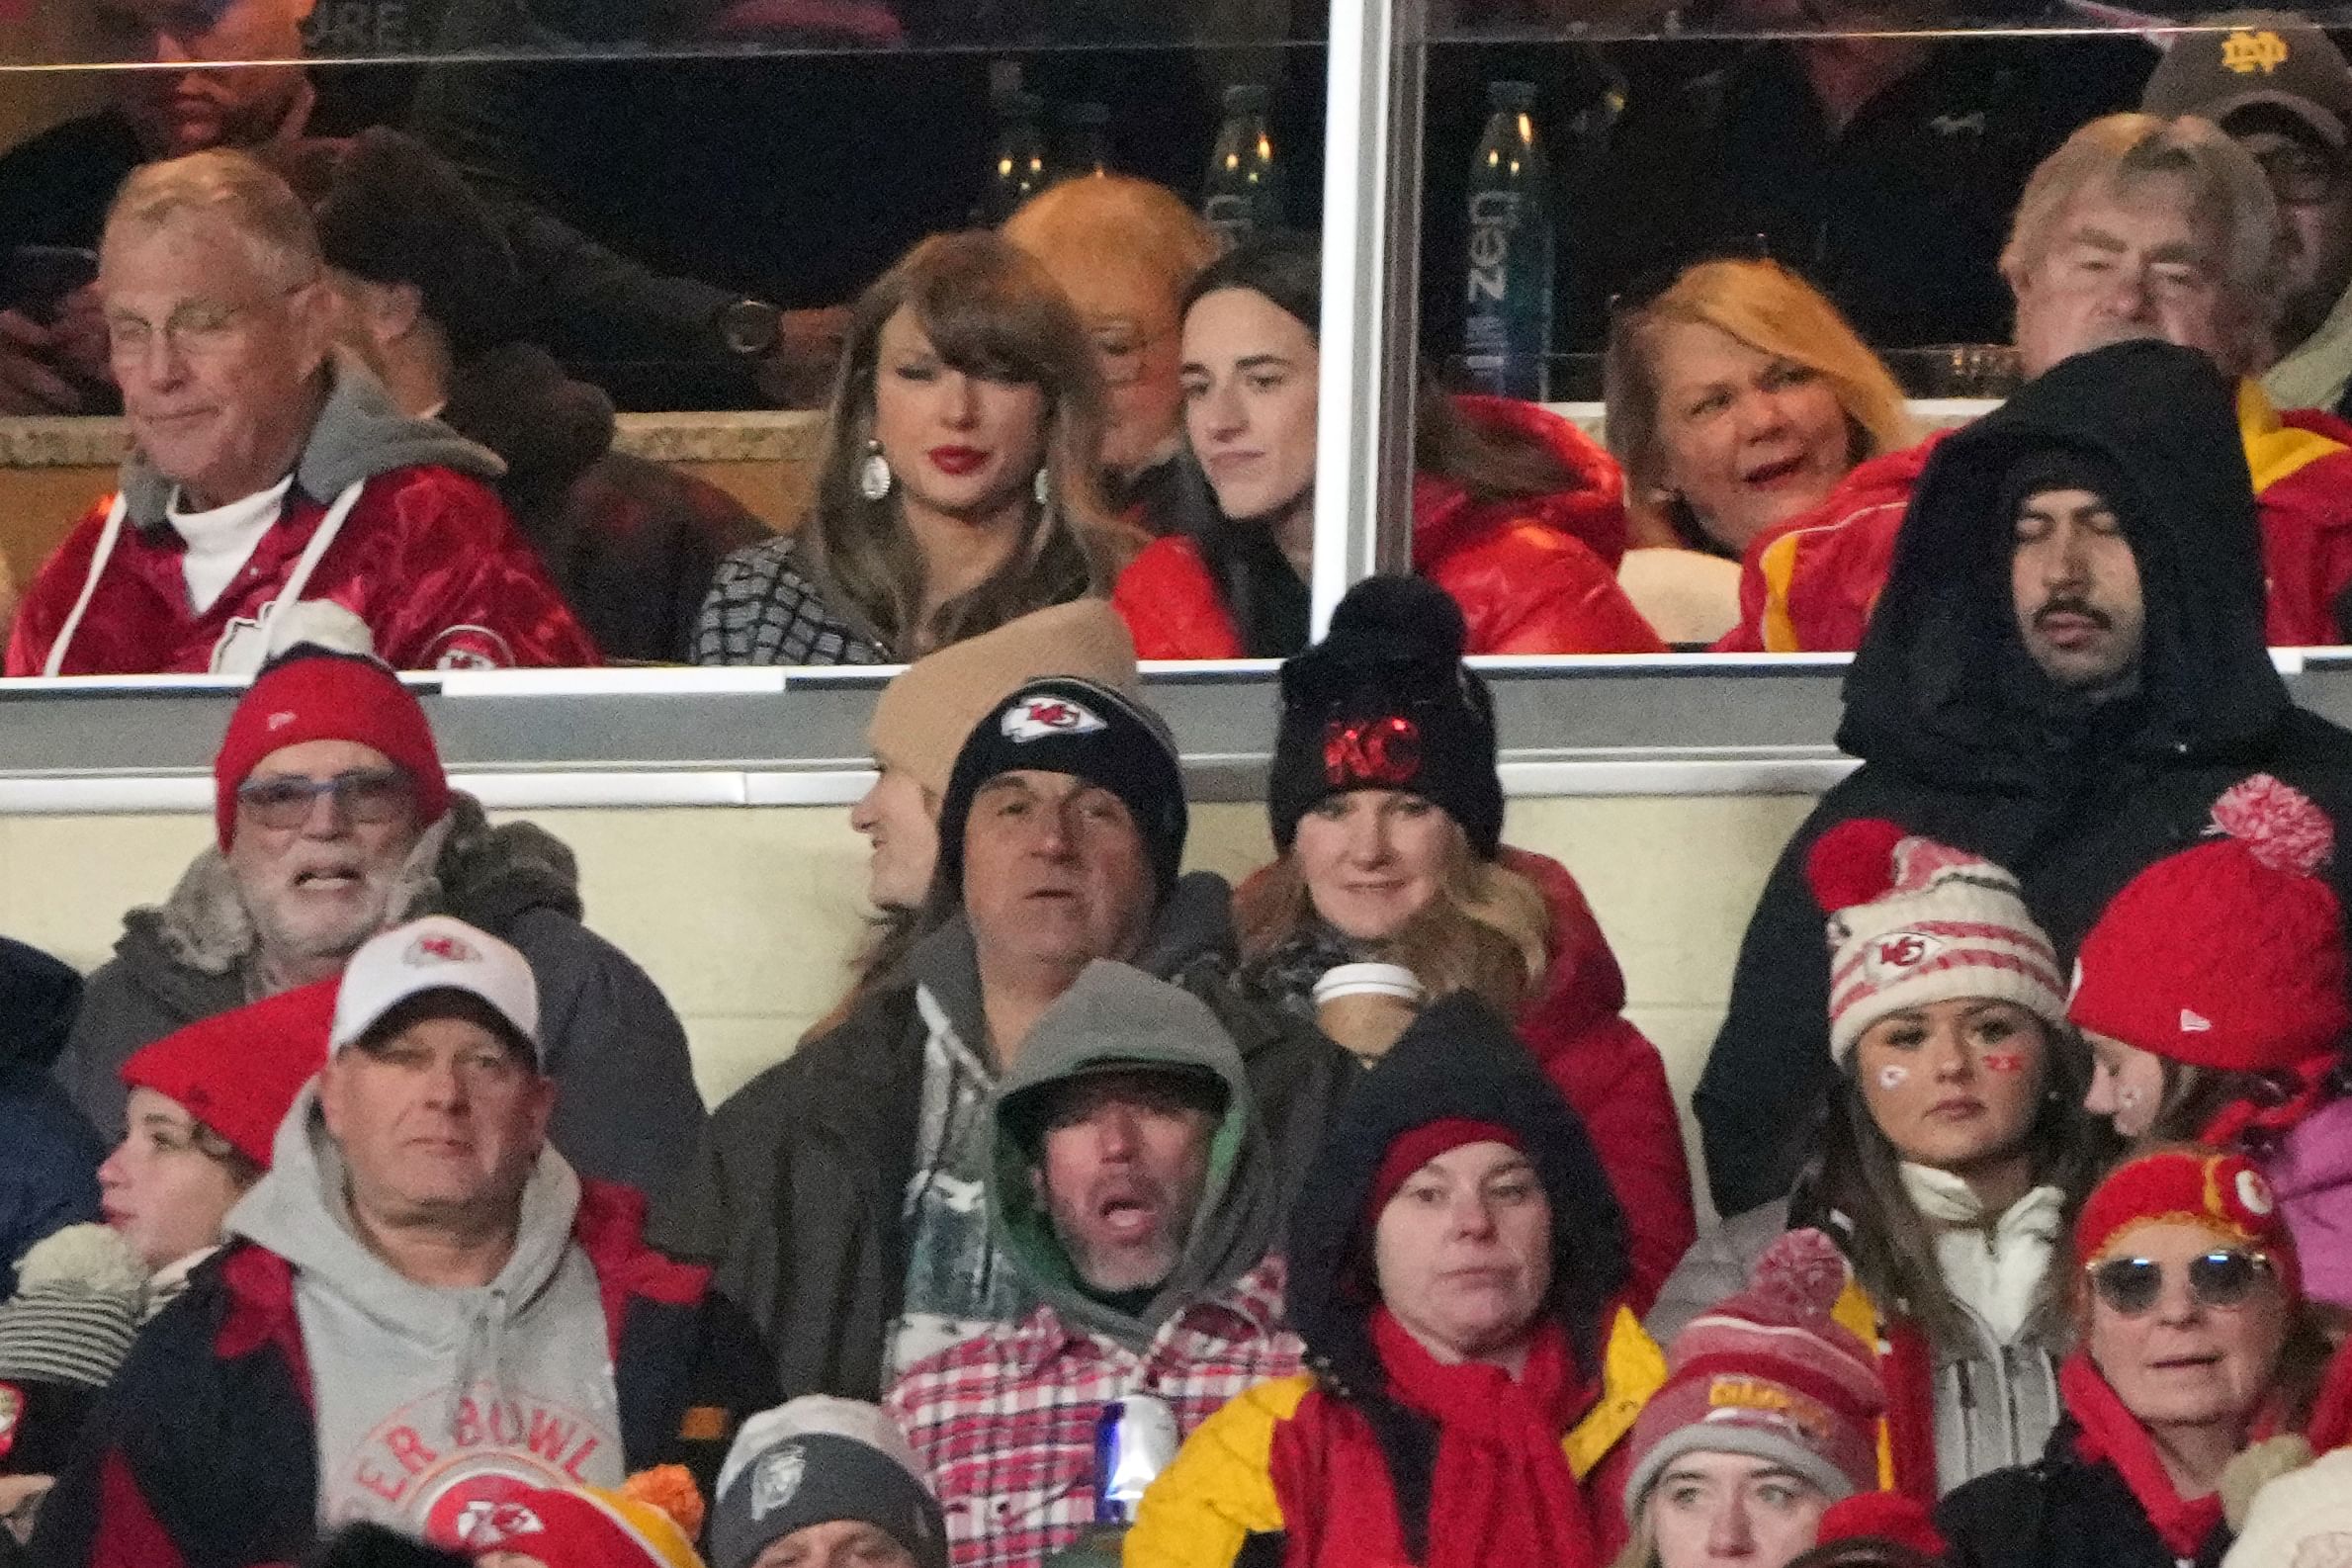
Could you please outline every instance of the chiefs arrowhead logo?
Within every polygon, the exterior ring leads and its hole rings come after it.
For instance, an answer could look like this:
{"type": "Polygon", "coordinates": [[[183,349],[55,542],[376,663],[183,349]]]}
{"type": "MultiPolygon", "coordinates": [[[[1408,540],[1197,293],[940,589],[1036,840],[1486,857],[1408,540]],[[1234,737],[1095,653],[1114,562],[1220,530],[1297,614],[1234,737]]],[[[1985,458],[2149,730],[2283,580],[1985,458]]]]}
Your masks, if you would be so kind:
{"type": "Polygon", "coordinates": [[[411,967],[424,967],[435,964],[480,962],[482,954],[473,945],[454,935],[442,933],[418,935],[403,954],[403,961],[411,967]]]}
{"type": "Polygon", "coordinates": [[[450,1534],[467,1549],[479,1553],[498,1548],[519,1537],[545,1533],[545,1524],[532,1510],[518,1502],[475,1498],[465,1503],[450,1524],[450,1534]]]}
{"type": "Polygon", "coordinates": [[[1873,984],[1884,984],[1909,972],[1943,951],[1946,944],[1939,938],[1916,931],[1896,931],[1872,941],[1866,949],[1865,962],[1866,973],[1873,984]]]}
{"type": "Polygon", "coordinates": [[[1001,723],[1002,734],[1016,742],[1025,742],[1053,736],[1076,736],[1106,730],[1106,723],[1088,708],[1070,699],[1047,696],[1024,698],[1005,712],[1001,723]]]}
{"type": "Polygon", "coordinates": [[[2257,1172],[2249,1169],[2238,1172],[2235,1183],[2238,1202],[2246,1212],[2258,1218],[2267,1218],[2275,1211],[2276,1201],[2273,1189],[2257,1172]]]}

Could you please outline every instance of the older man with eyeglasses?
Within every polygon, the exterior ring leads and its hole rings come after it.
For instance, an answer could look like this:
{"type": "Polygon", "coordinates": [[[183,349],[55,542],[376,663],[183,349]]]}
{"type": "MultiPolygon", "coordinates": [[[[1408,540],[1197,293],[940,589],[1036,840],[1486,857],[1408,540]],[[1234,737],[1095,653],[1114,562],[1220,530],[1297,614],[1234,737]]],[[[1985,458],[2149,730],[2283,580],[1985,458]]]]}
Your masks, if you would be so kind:
{"type": "Polygon", "coordinates": [[[487,482],[503,471],[496,457],[434,420],[407,416],[372,374],[332,351],[334,311],[309,215],[283,180],[245,153],[214,150],[143,168],[127,181],[110,214],[99,261],[98,296],[133,446],[117,494],[78,523],[28,589],[7,653],[8,674],[197,672],[249,673],[321,620],[365,628],[377,653],[397,668],[594,664],[594,651],[487,482]]]}
{"type": "Polygon", "coordinates": [[[452,914],[512,943],[531,962],[541,998],[546,1071],[559,1089],[551,1139],[583,1174],[657,1193],[695,1148],[705,1118],[681,1026],[657,987],[629,957],[581,925],[576,864],[568,847],[531,824],[488,825],[478,802],[449,786],[422,706],[381,662],[305,646],[269,667],[237,707],[216,759],[218,847],[203,852],[162,905],[131,910],[113,958],[91,977],[83,1006],[54,1074],[109,1142],[123,1136],[125,1093],[118,1069],[139,1047],[202,1017],[340,973],[352,953],[380,931],[428,914],[452,914]]]}

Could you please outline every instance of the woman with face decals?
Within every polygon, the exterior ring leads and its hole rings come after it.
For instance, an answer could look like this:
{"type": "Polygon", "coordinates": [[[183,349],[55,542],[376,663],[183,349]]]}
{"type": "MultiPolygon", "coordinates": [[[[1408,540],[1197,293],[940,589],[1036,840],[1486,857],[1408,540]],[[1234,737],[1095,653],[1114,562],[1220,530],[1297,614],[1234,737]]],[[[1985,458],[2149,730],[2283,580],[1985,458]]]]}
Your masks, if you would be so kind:
{"type": "MultiPolygon", "coordinates": [[[[1153,541],[1121,575],[1113,599],[1133,630],[1140,658],[1287,657],[1307,641],[1319,381],[1320,258],[1313,240],[1270,234],[1251,241],[1202,271],[1186,295],[1180,372],[1187,445],[1213,498],[1191,534],[1153,541]]],[[[1460,605],[1472,653],[1657,653],[1665,648],[1617,586],[1612,572],[1625,545],[1621,485],[1614,464],[1574,426],[1528,403],[1427,393],[1416,402],[1412,565],[1460,605]]]]}
{"type": "Polygon", "coordinates": [[[795,532],[740,550],[722,562],[702,611],[694,649],[697,663],[801,665],[908,661],[1032,611],[1101,591],[1125,532],[1105,516],[1098,490],[1103,396],[1093,349],[1069,302],[1029,255],[992,232],[965,232],[926,239],[861,297],[853,310],[812,511],[795,532]]]}
{"type": "Polygon", "coordinates": [[[1841,1073],[1816,1142],[1817,1153],[1788,1198],[1739,1216],[1701,1240],[1667,1284],[1649,1327],[1663,1336],[1738,1285],[1746,1263],[1790,1225],[1819,1227],[1838,1241],[1853,1268],[1854,1288],[1839,1318],[1881,1350],[1886,1387],[1885,1481],[1924,1503],[1986,1471],[2032,1459],[2059,1415],[2054,1362],[2065,1342],[2064,1269],[2057,1239],[2097,1169],[2097,1127],[2079,1112],[2080,1051],[2064,1023],[2064,989],[2049,942],[2026,911],[2013,878],[2000,868],[1878,820],[1858,820],[1827,832],[1810,853],[1807,877],[1831,920],[1831,1047],[1841,1073]]]}
{"type": "Polygon", "coordinates": [[[1283,665],[1283,705],[1267,793],[1278,859],[1242,884],[1234,900],[1247,980],[1273,1003],[1313,1020],[1361,1057],[1375,1057],[1423,1000],[1469,990],[1515,1023],[1530,1054],[1582,1118],[1629,1221],[1633,1303],[1644,1310],[1697,1234],[1679,1117],[1657,1050],[1622,1014],[1625,987],[1616,960],[1574,878],[1557,860],[1501,844],[1503,805],[1492,699],[1483,679],[1463,663],[1462,614],[1441,590],[1422,577],[1377,576],[1356,584],[1338,609],[1328,638],[1283,665]],[[1416,997],[1334,997],[1365,963],[1387,965],[1416,997]]]}
{"type": "Polygon", "coordinates": [[[1664,1357],[1619,1300],[1626,1274],[1623,1222],[1576,1115],[1534,1069],[1501,1017],[1474,997],[1456,994],[1425,1010],[1342,1104],[1290,1215],[1287,1309],[1314,1371],[1251,1388],[1200,1425],[1146,1493],[1123,1548],[1129,1568],[1225,1568],[1277,1561],[1290,1567],[1602,1568],[1623,1542],[1622,1499],[1635,1416],[1666,1376],[1664,1357]]]}
{"type": "Polygon", "coordinates": [[[2189,1141],[2247,1154],[2272,1183],[2303,1258],[2307,1290],[2317,1300],[2352,1306],[2352,1099],[2345,1098],[2343,1044],[2352,1031],[2342,908],[2319,872],[2333,851],[2334,825],[2307,796],[2269,775],[2256,775],[2227,790],[2216,804],[2207,835],[2195,846],[2148,866],[2113,900],[2083,942],[2069,1014],[2090,1045],[2094,1064],[2085,1106],[2140,1146],[2189,1141]]]}
{"type": "Polygon", "coordinates": [[[2111,1174],[2086,1202],[2073,1231],[2071,1313],[2076,1344],[2059,1372],[2064,1414],[2039,1461],[1982,1477],[1945,1499],[1937,1519],[1957,1568],[2214,1568],[2231,1543],[2219,1486],[2223,1466],[2251,1441],[2301,1430],[2329,1348],[2303,1294],[2295,1243],[2266,1181],[2242,1156],[2176,1147],[2136,1158],[2111,1174]]]}
{"type": "Polygon", "coordinates": [[[1688,1325],[1669,1349],[1669,1380],[1645,1406],[1634,1430],[1624,1505],[1634,1539],[1615,1568],[1783,1568],[1816,1542],[1831,1505],[1877,1488],[1875,1437],[1884,1394],[1876,1353],[1832,1316],[1846,1281],[1846,1265],[1834,1243],[1817,1231],[1795,1229],[1778,1238],[1759,1261],[1746,1288],[1688,1325]]]}

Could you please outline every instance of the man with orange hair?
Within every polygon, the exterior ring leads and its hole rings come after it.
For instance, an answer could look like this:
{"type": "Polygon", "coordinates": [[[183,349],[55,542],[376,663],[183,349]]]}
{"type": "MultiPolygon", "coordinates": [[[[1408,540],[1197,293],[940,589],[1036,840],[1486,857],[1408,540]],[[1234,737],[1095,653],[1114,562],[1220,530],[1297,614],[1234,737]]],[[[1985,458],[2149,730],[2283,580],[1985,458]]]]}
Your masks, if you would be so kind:
{"type": "Polygon", "coordinates": [[[1002,227],[1006,237],[1036,257],[1076,305],[1097,350],[1107,394],[1107,425],[1103,446],[1106,498],[1125,520],[1156,536],[1176,530],[1183,502],[1180,469],[1182,394],[1179,374],[1182,295],[1196,273],[1219,253],[1216,234],[1180,198],[1163,186],[1126,176],[1108,175],[1064,182],[1025,203],[1002,227]]]}

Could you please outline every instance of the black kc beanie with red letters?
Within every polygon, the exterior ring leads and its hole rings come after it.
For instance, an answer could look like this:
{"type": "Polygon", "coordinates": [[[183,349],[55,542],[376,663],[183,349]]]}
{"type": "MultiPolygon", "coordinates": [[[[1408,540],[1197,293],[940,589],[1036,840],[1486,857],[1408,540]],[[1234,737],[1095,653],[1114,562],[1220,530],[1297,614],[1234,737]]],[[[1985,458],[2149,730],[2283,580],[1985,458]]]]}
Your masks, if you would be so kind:
{"type": "Polygon", "coordinates": [[[1443,590],[1417,576],[1379,575],[1359,581],[1339,604],[1325,641],[1284,662],[1281,673],[1282,711],[1267,792],[1272,837],[1287,854],[1301,817],[1334,794],[1362,789],[1398,790],[1420,795],[1444,810],[1459,824],[1478,857],[1491,860],[1498,852],[1504,812],[1492,700],[1485,682],[1462,662],[1468,632],[1458,605],[1443,590]]]}

